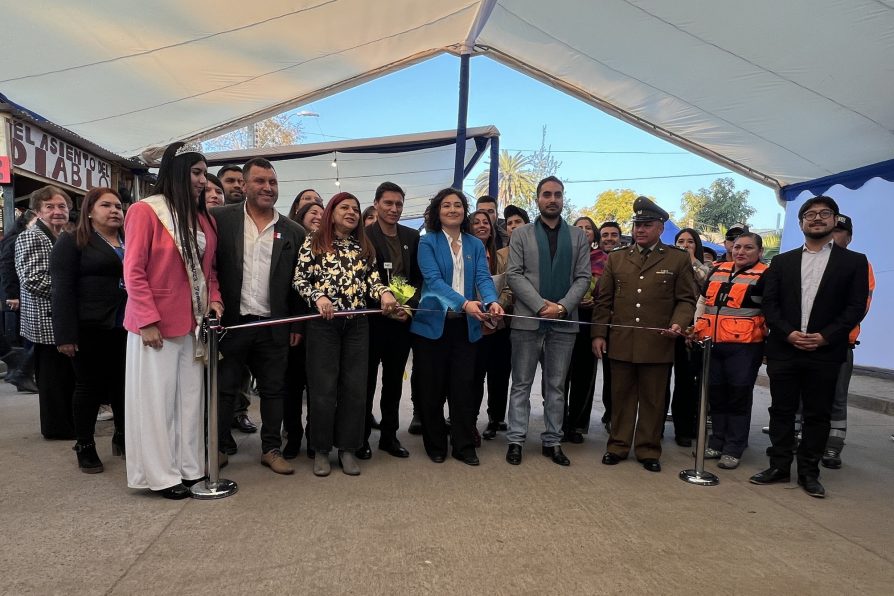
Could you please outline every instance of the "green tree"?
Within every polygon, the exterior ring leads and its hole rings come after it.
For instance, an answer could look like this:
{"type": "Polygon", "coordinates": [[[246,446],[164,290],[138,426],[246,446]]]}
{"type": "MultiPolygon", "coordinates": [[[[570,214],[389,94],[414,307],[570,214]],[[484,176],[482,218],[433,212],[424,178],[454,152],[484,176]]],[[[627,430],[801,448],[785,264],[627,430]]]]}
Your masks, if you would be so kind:
{"type": "Polygon", "coordinates": [[[617,221],[625,231],[629,228],[633,215],[633,202],[640,195],[631,189],[612,189],[604,191],[598,195],[593,206],[582,209],[580,214],[588,216],[598,225],[605,221],[617,221]]]}
{"type": "MultiPolygon", "coordinates": [[[[525,156],[520,153],[510,155],[508,151],[504,150],[500,152],[499,160],[498,193],[497,199],[501,209],[510,204],[516,205],[530,211],[536,211],[536,204],[535,195],[537,179],[533,171],[530,157],[525,156]]],[[[488,194],[488,187],[490,172],[490,166],[478,175],[475,181],[474,191],[477,196],[488,194]]]]}
{"type": "MultiPolygon", "coordinates": [[[[300,122],[294,117],[287,114],[281,114],[254,124],[255,147],[274,147],[298,144],[302,138],[303,132],[300,122]]],[[[205,151],[212,152],[245,149],[251,146],[249,127],[245,127],[203,142],[202,147],[205,151]]]]}
{"type": "Polygon", "coordinates": [[[755,214],[756,210],[748,204],[749,190],[736,190],[734,180],[729,177],[715,179],[708,188],[702,188],[697,192],[688,192],[684,193],[681,204],[684,214],[681,222],[687,226],[702,229],[717,228],[721,226],[728,228],[735,223],[744,223],[755,214]]]}

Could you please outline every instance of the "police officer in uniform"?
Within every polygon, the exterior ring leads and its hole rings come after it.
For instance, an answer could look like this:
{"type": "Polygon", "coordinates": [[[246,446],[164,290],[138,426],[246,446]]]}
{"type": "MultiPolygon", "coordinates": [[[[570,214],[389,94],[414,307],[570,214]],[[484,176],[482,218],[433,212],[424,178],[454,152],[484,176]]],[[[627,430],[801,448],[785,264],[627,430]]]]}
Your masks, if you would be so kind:
{"type": "Polygon", "coordinates": [[[612,374],[612,403],[611,430],[602,464],[615,465],[627,457],[632,446],[637,459],[645,469],[654,472],[660,472],[661,436],[665,415],[665,388],[674,358],[675,338],[693,322],[696,302],[695,285],[689,256],[685,251],[662,243],[660,239],[668,213],[642,195],[633,202],[633,245],[616,249],[609,254],[594,309],[592,333],[594,354],[599,358],[610,358],[612,374]],[[631,327],[661,328],[661,331],[641,329],[631,327]],[[607,324],[627,326],[609,328],[607,324]]]}

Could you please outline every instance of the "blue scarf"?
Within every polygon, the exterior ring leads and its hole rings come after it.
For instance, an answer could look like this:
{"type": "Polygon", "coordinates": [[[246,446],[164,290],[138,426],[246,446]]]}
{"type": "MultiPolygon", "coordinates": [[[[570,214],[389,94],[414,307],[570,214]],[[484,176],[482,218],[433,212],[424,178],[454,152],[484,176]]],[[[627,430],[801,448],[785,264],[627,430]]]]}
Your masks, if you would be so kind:
{"type": "Polygon", "coordinates": [[[566,295],[571,285],[572,252],[571,247],[571,236],[568,224],[560,219],[555,258],[551,259],[550,254],[549,240],[541,222],[539,218],[535,222],[535,236],[537,241],[539,256],[539,293],[543,298],[552,302],[557,302],[566,295]]]}

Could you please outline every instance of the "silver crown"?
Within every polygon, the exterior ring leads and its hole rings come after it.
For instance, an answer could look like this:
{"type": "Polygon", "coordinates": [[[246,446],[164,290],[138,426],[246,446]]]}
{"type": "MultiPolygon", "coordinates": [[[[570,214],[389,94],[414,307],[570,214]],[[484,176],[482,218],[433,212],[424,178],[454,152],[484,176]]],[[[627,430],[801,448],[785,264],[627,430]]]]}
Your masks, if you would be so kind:
{"type": "Polygon", "coordinates": [[[184,145],[179,148],[175,151],[174,157],[178,157],[187,153],[200,153],[189,145],[184,145]]]}

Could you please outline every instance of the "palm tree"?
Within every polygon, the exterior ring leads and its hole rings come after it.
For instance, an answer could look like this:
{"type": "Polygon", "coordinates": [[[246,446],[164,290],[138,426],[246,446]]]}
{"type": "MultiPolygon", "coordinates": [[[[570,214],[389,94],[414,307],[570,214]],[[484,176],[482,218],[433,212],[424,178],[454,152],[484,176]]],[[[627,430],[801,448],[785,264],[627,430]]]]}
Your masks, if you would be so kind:
{"type": "MultiPolygon", "coordinates": [[[[510,204],[514,204],[530,211],[536,204],[535,197],[537,180],[532,168],[530,157],[517,153],[511,156],[508,151],[502,150],[499,157],[498,196],[497,198],[500,206],[504,207],[510,204]]],[[[476,177],[474,190],[477,196],[488,194],[490,168],[488,167],[476,177]]]]}

